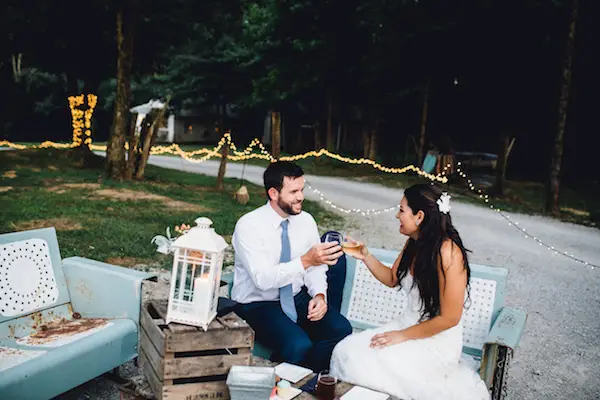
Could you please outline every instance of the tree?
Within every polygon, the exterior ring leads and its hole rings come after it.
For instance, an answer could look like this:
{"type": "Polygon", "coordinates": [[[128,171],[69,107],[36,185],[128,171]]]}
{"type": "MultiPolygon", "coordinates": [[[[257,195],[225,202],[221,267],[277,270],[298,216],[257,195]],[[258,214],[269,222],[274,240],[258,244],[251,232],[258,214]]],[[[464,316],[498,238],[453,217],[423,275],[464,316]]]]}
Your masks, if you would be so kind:
{"type": "Polygon", "coordinates": [[[137,21],[139,14],[139,0],[129,0],[120,7],[116,14],[117,65],[117,92],[114,110],[113,124],[107,146],[106,161],[106,174],[113,179],[123,179],[125,171],[125,145],[129,116],[129,108],[131,101],[131,73],[133,61],[134,41],[137,21]]]}
{"type": "Polygon", "coordinates": [[[562,71],[562,80],[558,112],[558,121],[550,171],[549,181],[547,188],[546,210],[556,216],[560,215],[560,207],[559,203],[560,189],[560,177],[567,117],[572,73],[572,64],[575,39],[576,24],[579,12],[579,0],[573,0],[569,26],[568,36],[562,71]]]}
{"type": "Polygon", "coordinates": [[[272,156],[276,159],[280,159],[281,143],[281,113],[274,111],[271,114],[271,124],[272,130],[271,128],[272,156]]]}
{"type": "Polygon", "coordinates": [[[429,94],[430,80],[428,80],[424,90],[423,91],[423,104],[419,138],[417,152],[418,165],[420,168],[423,164],[424,158],[424,153],[426,134],[426,130],[428,114],[429,100],[429,94]]]}

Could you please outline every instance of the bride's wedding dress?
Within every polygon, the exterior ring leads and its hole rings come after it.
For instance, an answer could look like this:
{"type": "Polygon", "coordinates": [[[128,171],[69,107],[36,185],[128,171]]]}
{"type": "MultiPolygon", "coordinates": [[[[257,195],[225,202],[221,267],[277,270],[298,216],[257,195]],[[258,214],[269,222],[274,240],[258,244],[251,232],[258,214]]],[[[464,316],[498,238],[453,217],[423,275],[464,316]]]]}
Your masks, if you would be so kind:
{"type": "Polygon", "coordinates": [[[376,329],[372,329],[348,336],[335,347],[331,362],[331,373],[341,380],[390,394],[403,400],[437,400],[444,399],[469,400],[489,399],[490,395],[478,374],[460,361],[462,348],[462,320],[458,325],[431,337],[423,339],[411,340],[384,348],[369,348],[371,338],[378,333],[405,329],[418,323],[420,318],[420,307],[421,303],[418,286],[412,287],[413,277],[408,273],[403,280],[402,290],[407,293],[407,307],[398,319],[376,329]]]}

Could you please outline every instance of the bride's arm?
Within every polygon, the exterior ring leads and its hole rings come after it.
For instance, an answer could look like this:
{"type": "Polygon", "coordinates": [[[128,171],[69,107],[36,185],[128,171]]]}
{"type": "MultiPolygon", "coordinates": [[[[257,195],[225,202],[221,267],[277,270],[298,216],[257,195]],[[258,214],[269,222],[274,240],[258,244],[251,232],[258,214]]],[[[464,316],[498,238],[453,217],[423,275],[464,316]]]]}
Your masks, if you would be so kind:
{"type": "MultiPolygon", "coordinates": [[[[388,287],[395,287],[397,284],[397,271],[404,249],[401,252],[391,268],[388,267],[375,258],[368,250],[366,246],[364,246],[362,252],[362,258],[357,258],[362,260],[375,278],[388,287]]],[[[406,243],[404,247],[406,249],[406,243]]]]}
{"type": "Polygon", "coordinates": [[[392,287],[396,286],[397,281],[397,277],[394,273],[400,260],[400,256],[394,263],[394,268],[390,268],[384,265],[371,254],[369,253],[363,261],[375,278],[388,287],[392,287]]]}
{"type": "Polygon", "coordinates": [[[400,343],[406,340],[427,338],[437,334],[458,324],[462,315],[464,300],[464,296],[467,280],[467,275],[462,254],[458,248],[448,239],[442,246],[441,250],[442,266],[438,272],[440,285],[440,314],[430,319],[400,331],[387,332],[382,334],[376,335],[372,338],[372,346],[377,347],[383,347],[392,344],[400,343]],[[441,268],[444,268],[445,275],[442,273],[441,268]]]}

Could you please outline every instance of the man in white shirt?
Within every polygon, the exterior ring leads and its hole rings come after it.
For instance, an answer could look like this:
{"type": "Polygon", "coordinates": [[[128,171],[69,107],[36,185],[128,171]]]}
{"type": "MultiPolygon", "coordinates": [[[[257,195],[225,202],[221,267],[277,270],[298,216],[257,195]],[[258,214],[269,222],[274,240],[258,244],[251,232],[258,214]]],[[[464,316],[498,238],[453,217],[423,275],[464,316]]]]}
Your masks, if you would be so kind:
{"type": "Polygon", "coordinates": [[[332,351],[337,343],[352,332],[351,324],[336,310],[330,309],[327,304],[328,283],[327,278],[328,265],[334,267],[343,253],[338,242],[321,243],[316,222],[310,214],[302,211],[304,181],[302,168],[293,163],[281,162],[272,163],[264,172],[264,183],[268,198],[267,204],[245,215],[237,222],[232,240],[235,251],[235,272],[231,298],[239,303],[235,311],[249,323],[256,333],[256,341],[273,350],[272,361],[283,361],[306,366],[316,371],[328,369],[332,351]]]}

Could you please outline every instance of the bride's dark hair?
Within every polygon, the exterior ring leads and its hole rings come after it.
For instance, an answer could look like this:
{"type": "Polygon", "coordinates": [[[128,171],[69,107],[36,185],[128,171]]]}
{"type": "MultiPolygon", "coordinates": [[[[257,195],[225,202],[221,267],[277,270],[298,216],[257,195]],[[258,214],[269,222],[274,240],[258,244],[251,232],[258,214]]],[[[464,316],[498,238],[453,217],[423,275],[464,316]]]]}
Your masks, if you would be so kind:
{"type": "MultiPolygon", "coordinates": [[[[441,247],[446,239],[450,239],[462,252],[465,268],[467,272],[467,288],[469,288],[470,274],[470,269],[467,257],[467,250],[464,246],[458,232],[452,223],[451,216],[440,211],[437,202],[443,192],[436,186],[429,184],[416,184],[405,190],[404,195],[414,215],[420,210],[424,213],[424,218],[419,225],[418,240],[409,238],[402,256],[397,273],[400,288],[402,280],[410,270],[410,266],[414,261],[413,284],[418,286],[422,302],[421,311],[421,321],[438,315],[440,311],[440,288],[438,270],[441,264],[441,247]]],[[[442,274],[446,275],[442,268],[442,274]]]]}

